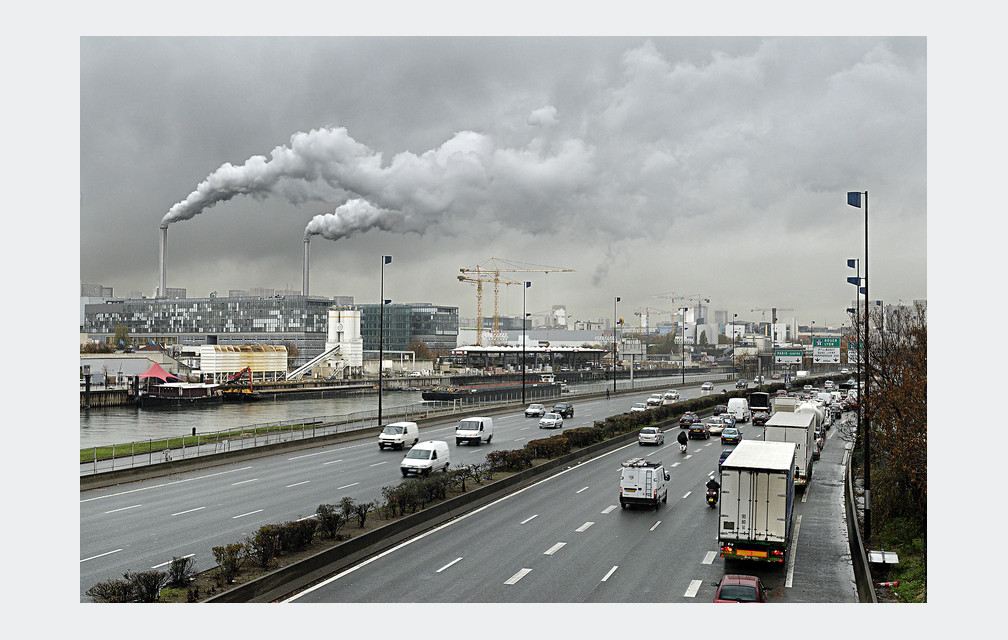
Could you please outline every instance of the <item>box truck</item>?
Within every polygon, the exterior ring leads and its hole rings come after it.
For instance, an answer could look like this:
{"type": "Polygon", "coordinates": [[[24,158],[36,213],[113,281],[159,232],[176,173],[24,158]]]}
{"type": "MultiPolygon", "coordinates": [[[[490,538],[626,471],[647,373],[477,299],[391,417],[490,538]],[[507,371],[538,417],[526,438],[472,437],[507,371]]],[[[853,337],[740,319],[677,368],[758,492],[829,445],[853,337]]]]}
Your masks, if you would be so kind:
{"type": "Polygon", "coordinates": [[[787,442],[796,445],[796,460],[793,481],[798,488],[804,490],[810,479],[813,456],[815,449],[815,433],[819,423],[815,412],[803,405],[795,412],[779,411],[774,413],[764,426],[764,442],[787,442]]]}
{"type": "Polygon", "coordinates": [[[722,558],[777,563],[784,563],[791,535],[794,494],[793,476],[795,467],[796,447],[793,443],[743,440],[721,465],[721,490],[718,538],[722,558]]]}
{"type": "Polygon", "coordinates": [[[771,413],[770,394],[766,392],[751,392],[749,395],[749,407],[752,412],[760,411],[764,411],[769,414],[771,413]]]}

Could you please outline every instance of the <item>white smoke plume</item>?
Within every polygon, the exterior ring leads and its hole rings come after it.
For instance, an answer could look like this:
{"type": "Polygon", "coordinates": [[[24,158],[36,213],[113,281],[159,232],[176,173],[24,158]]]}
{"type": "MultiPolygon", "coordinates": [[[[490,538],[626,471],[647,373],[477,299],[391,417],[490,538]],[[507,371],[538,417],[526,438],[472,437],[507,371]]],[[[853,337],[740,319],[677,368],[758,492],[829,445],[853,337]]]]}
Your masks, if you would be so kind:
{"type": "Polygon", "coordinates": [[[353,199],[340,206],[332,213],[317,215],[309,222],[305,229],[305,239],[314,234],[332,240],[348,237],[357,232],[361,232],[376,228],[387,231],[405,232],[410,231],[420,232],[422,229],[416,227],[408,216],[401,212],[378,208],[361,199],[353,199]]]}

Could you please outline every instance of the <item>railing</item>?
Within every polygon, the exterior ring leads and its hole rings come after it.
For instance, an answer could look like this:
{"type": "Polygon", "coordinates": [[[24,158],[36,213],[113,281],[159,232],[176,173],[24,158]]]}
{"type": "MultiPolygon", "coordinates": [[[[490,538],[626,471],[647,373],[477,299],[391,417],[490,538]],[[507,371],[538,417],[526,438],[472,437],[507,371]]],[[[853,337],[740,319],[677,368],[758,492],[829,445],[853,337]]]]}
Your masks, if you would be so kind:
{"type": "MultiPolygon", "coordinates": [[[[224,452],[368,429],[379,426],[376,409],[345,414],[308,417],[298,421],[269,422],[215,431],[121,443],[81,449],[80,475],[85,476],[98,473],[150,465],[224,452]]],[[[450,401],[428,401],[384,408],[381,422],[407,421],[466,413],[472,413],[474,409],[507,406],[522,401],[521,387],[515,390],[450,401]]],[[[621,392],[666,388],[675,385],[667,379],[636,378],[632,389],[629,380],[618,380],[617,389],[621,392]]],[[[576,394],[564,394],[563,398],[604,394],[612,385],[611,381],[576,385],[576,394]]],[[[560,398],[555,387],[547,388],[525,388],[526,401],[560,398]]],[[[731,373],[703,377],[715,380],[732,378],[731,373]]]]}

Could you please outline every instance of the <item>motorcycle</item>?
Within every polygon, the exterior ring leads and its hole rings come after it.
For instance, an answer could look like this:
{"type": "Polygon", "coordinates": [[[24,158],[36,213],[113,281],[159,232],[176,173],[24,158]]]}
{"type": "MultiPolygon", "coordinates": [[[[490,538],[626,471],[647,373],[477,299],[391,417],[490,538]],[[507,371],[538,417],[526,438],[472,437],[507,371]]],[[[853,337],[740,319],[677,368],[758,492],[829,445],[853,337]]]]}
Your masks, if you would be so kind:
{"type": "Polygon", "coordinates": [[[687,444],[685,443],[680,443],[680,445],[681,453],[685,454],[687,450],[687,444]]]}
{"type": "Polygon", "coordinates": [[[706,495],[706,500],[710,508],[714,508],[717,502],[718,498],[718,490],[714,489],[708,489],[706,495]]]}

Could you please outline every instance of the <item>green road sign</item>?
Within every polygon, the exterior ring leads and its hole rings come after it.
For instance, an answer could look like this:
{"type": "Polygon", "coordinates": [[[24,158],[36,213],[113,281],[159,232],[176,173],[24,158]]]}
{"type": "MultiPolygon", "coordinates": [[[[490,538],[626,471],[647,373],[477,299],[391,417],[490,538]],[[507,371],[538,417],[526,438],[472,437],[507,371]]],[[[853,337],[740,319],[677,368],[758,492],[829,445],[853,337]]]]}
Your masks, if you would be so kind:
{"type": "Polygon", "coordinates": [[[813,338],[813,346],[823,348],[840,348],[840,338],[836,337],[813,338]]]}

